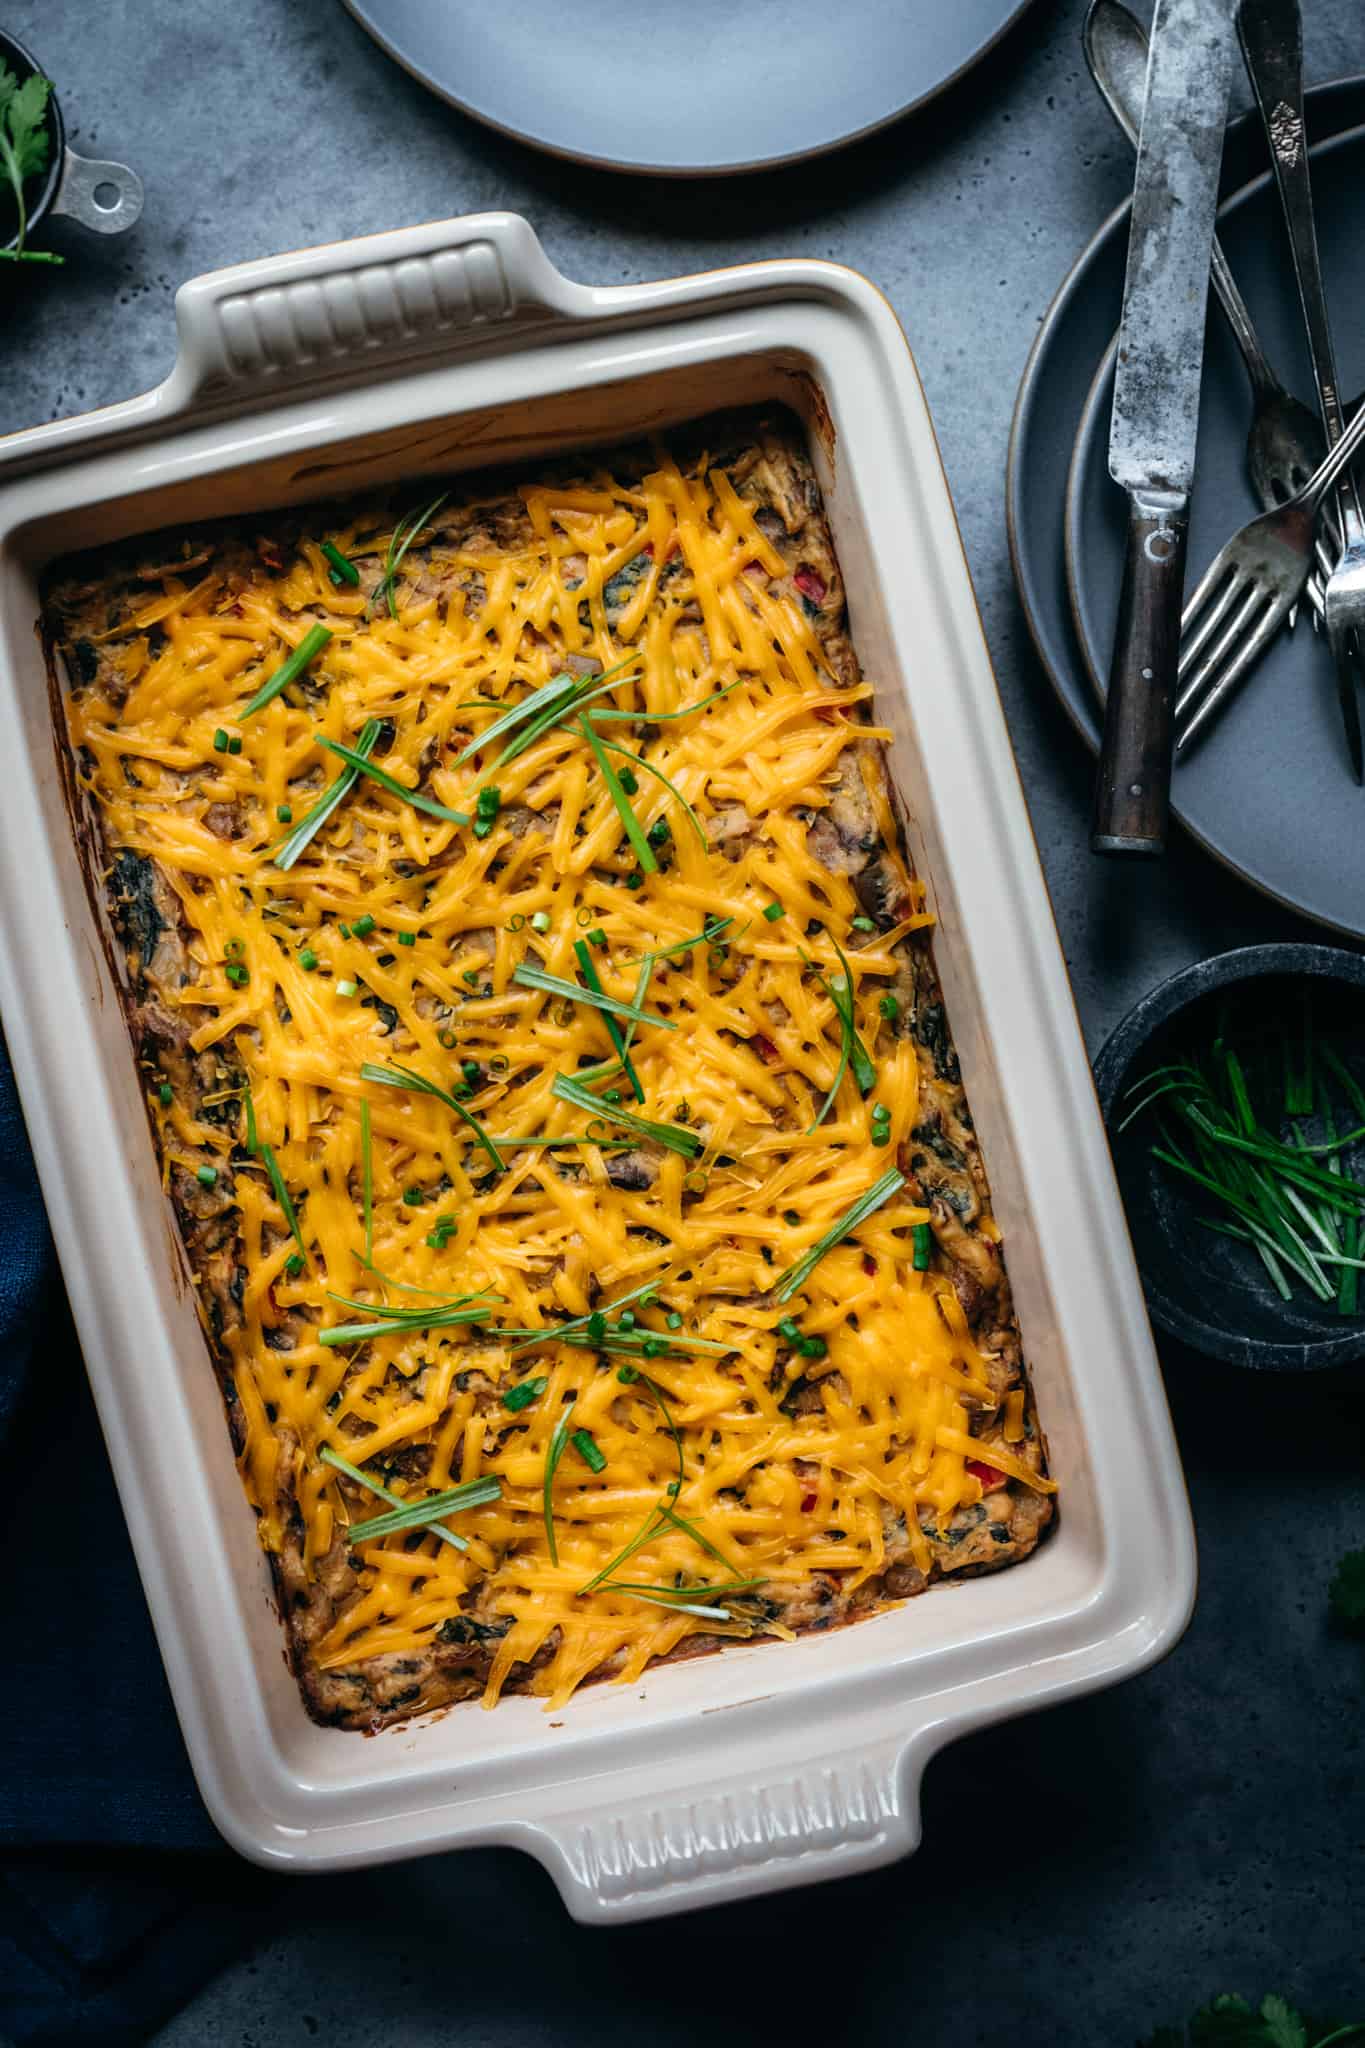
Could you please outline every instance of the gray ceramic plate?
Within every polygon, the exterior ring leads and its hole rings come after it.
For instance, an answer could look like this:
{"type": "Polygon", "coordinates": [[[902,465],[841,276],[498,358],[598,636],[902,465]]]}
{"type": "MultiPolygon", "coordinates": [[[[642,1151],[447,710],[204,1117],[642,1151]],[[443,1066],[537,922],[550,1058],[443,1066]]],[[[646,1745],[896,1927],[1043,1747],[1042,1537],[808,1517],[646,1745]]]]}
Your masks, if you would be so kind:
{"type": "MultiPolygon", "coordinates": [[[[1029,360],[1016,409],[1007,491],[1011,544],[1018,585],[1035,644],[1068,715],[1092,748],[1099,744],[1099,680],[1107,669],[1121,566],[1124,505],[1106,475],[1112,339],[1120,302],[1128,220],[1126,206],[1109,218],[1060,289],[1029,360]]],[[[1264,892],[1320,921],[1365,937],[1365,800],[1345,764],[1330,666],[1306,623],[1277,646],[1204,746],[1175,774],[1175,813],[1200,844],[1264,892]]],[[[1365,80],[1349,80],[1319,88],[1310,96],[1309,129],[1320,139],[1313,153],[1319,220],[1344,382],[1352,391],[1365,377],[1365,278],[1351,246],[1350,180],[1365,167],[1365,80]]],[[[1258,125],[1242,120],[1229,131],[1224,185],[1239,186],[1223,215],[1222,237],[1272,357],[1301,395],[1312,391],[1280,223],[1268,178],[1243,184],[1264,160],[1258,125]]],[[[1230,531],[1257,510],[1244,474],[1243,445],[1249,416],[1245,377],[1219,315],[1210,324],[1190,560],[1192,578],[1230,531]]]]}
{"type": "Polygon", "coordinates": [[[870,133],[942,90],[990,48],[1024,10],[1028,0],[716,0],[689,0],[677,7],[641,5],[641,0],[598,0],[585,12],[565,8],[562,0],[498,0],[490,7],[449,6],[434,0],[345,0],[350,10],[386,52],[441,97],[496,129],[563,156],[611,168],[684,176],[750,170],[814,156],[870,133]]]}

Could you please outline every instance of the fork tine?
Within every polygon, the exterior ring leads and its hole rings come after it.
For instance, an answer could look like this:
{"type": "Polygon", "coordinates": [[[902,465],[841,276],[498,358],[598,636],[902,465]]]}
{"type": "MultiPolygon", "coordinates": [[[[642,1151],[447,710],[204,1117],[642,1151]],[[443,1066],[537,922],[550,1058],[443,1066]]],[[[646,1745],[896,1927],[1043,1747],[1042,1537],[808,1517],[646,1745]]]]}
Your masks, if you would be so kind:
{"type": "Polygon", "coordinates": [[[1206,654],[1177,696],[1175,711],[1177,722],[1183,717],[1205,692],[1226,661],[1232,656],[1266,600],[1266,593],[1258,584],[1239,586],[1246,594],[1230,622],[1226,624],[1211,651],[1206,654]]]}
{"type": "Polygon", "coordinates": [[[1186,597],[1182,613],[1181,624],[1182,637],[1190,631],[1204,606],[1230,573],[1236,574],[1240,565],[1236,545],[1239,535],[1226,545],[1212,561],[1193,591],[1186,597]]]}
{"type": "Polygon", "coordinates": [[[1337,670],[1338,696],[1353,773],[1358,784],[1365,784],[1365,743],[1363,739],[1358,699],[1358,687],[1362,669],[1362,651],[1359,633],[1352,628],[1344,637],[1339,648],[1332,648],[1337,670]]]}
{"type": "Polygon", "coordinates": [[[1183,684],[1191,667],[1198,659],[1210,638],[1222,622],[1228,610],[1246,584],[1235,568],[1214,603],[1205,609],[1191,629],[1182,629],[1177,674],[1178,683],[1183,684]]]}
{"type": "Polygon", "coordinates": [[[1282,622],[1287,609],[1281,596],[1271,596],[1254,630],[1242,643],[1215,684],[1209,688],[1197,708],[1182,729],[1178,730],[1175,744],[1178,753],[1184,751],[1215,716],[1274,637],[1282,622]]]}

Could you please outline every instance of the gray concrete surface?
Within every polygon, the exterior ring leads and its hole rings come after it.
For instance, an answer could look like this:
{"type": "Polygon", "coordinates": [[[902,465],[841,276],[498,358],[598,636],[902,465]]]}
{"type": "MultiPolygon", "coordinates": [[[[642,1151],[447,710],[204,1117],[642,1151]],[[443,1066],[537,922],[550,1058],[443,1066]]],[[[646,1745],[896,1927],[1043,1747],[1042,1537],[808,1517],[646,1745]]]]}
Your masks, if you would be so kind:
{"type": "MultiPolygon", "coordinates": [[[[1323,1595],[1332,1557],[1365,1531],[1359,1384],[1346,1378],[1299,1389],[1246,1382],[1170,1350],[1164,1360],[1199,1523],[1204,1587],[1191,1635],[1163,1668],[1113,1694],[965,1742],[930,1769],[924,1847],[911,1863],[874,1877],[667,1926],[604,1935],[572,1928],[539,1870],[509,1853],[471,1855],[297,1887],[276,1940],[223,1976],[157,2038],[167,2047],[289,2048],[321,2038],[342,2048],[524,2048],[592,2041],[603,2048],[786,2041],[1125,2044],[1219,1988],[1285,1988],[1316,2008],[1363,2014],[1361,1714],[1365,1652],[1327,1630],[1323,1595]]],[[[1040,0],[994,55],[932,110],[837,159],[726,186],[649,184],[573,169],[486,133],[428,96],[376,50],[335,1],[9,0],[3,18],[59,80],[75,147],[133,161],[148,184],[144,222],[122,242],[52,230],[72,261],[0,305],[0,431],[97,405],[149,386],[170,367],[174,286],[197,272],[288,247],[496,205],[525,212],[568,274],[603,284],[665,275],[754,255],[806,252],[855,264],[885,289],[907,326],[933,410],[1083,1021],[1093,1049],[1137,995],[1185,961],[1241,941],[1300,935],[1302,928],[1187,848],[1118,882],[1084,850],[1089,767],[1034,661],[1012,587],[1002,516],[1004,458],[1013,394],[1038,322],[1070,258],[1122,194],[1129,161],[1094,98],[1078,46],[1084,0],[1040,0]]],[[[1365,70],[1361,0],[1304,0],[1310,77],[1365,70]]],[[[603,53],[603,121],[610,121],[610,53],[603,53]]]]}

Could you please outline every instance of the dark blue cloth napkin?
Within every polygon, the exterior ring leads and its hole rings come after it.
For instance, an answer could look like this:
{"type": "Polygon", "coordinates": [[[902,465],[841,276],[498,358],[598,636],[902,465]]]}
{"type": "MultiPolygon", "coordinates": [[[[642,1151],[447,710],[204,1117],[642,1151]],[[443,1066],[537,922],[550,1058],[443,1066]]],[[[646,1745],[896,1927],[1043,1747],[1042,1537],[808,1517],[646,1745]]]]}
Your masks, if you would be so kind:
{"type": "Polygon", "coordinates": [[[277,1883],[231,1856],[217,1836],[198,1796],[175,1719],[53,1255],[7,1053],[0,1039],[0,1511],[7,1568],[0,1575],[0,1661],[5,1677],[6,1726],[0,1775],[0,2035],[19,2045],[140,2043],[256,1932],[278,1892],[277,1883]]]}

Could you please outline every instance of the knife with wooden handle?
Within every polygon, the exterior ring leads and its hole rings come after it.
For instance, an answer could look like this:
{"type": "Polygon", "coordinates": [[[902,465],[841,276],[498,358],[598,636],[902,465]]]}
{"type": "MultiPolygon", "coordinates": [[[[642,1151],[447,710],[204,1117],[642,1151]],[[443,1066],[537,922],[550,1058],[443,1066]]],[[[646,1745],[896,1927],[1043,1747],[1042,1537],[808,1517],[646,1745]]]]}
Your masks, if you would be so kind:
{"type": "Polygon", "coordinates": [[[1193,478],[1210,262],[1235,41],[1232,0],[1158,0],[1152,29],[1133,203],[1109,446],[1109,473],[1130,498],[1127,542],[1091,836],[1092,851],[1115,855],[1159,855],[1165,848],[1190,488],[1193,478]]]}

